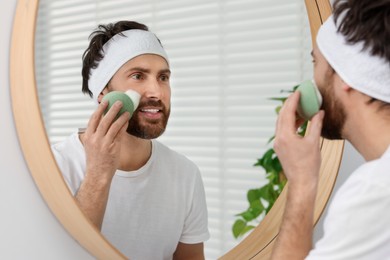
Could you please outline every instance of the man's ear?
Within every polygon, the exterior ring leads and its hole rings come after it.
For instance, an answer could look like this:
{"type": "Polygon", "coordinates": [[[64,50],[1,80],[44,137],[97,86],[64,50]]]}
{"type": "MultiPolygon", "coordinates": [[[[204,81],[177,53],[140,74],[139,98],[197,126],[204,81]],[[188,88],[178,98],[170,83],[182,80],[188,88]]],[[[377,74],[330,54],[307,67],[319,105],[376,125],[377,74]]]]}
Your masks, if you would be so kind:
{"type": "Polygon", "coordinates": [[[343,90],[348,92],[352,90],[351,86],[348,84],[343,80],[341,80],[342,84],[342,90],[343,90]]]}
{"type": "Polygon", "coordinates": [[[100,104],[103,97],[109,92],[107,88],[108,87],[104,88],[100,94],[99,93],[98,100],[99,105],[100,104]]]}

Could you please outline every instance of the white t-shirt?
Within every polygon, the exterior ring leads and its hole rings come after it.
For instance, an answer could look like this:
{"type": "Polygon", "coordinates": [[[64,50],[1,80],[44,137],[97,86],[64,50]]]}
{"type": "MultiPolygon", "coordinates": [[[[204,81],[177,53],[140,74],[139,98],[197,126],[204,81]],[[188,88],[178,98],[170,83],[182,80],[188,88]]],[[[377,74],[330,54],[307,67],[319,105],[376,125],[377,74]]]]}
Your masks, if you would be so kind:
{"type": "Polygon", "coordinates": [[[390,150],[390,146],[380,159],[374,160],[366,163],[357,169],[340,188],[333,200],[331,204],[326,218],[324,222],[324,237],[316,243],[315,247],[310,253],[306,259],[321,260],[379,260],[390,259],[390,150]]]}
{"type": "MultiPolygon", "coordinates": [[[[198,167],[182,155],[178,154],[159,142],[152,140],[152,155],[146,164],[138,170],[130,172],[117,171],[112,181],[106,210],[103,222],[102,233],[106,238],[124,254],[131,259],[140,260],[171,259],[179,242],[188,244],[201,243],[209,238],[207,223],[207,210],[203,185],[198,167]]],[[[76,133],[63,142],[53,145],[52,149],[58,164],[71,191],[75,195],[84,177],[86,164],[84,149],[76,133]]]]}

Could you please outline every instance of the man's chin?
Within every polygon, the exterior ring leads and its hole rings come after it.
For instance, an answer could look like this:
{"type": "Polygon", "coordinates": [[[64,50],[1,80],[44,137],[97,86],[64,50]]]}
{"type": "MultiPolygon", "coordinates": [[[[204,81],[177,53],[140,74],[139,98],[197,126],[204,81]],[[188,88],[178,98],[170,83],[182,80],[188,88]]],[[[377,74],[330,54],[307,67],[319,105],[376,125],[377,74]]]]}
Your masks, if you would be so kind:
{"type": "Polygon", "coordinates": [[[155,139],[162,135],[166,129],[163,127],[153,126],[155,127],[147,127],[149,128],[140,127],[138,128],[130,127],[127,129],[127,133],[138,138],[145,139],[155,139]]]}
{"type": "Polygon", "coordinates": [[[127,133],[136,137],[143,139],[155,139],[162,135],[165,131],[168,121],[169,116],[169,112],[166,112],[163,117],[155,120],[151,119],[147,119],[140,117],[136,114],[130,119],[128,128],[127,129],[127,133]]]}

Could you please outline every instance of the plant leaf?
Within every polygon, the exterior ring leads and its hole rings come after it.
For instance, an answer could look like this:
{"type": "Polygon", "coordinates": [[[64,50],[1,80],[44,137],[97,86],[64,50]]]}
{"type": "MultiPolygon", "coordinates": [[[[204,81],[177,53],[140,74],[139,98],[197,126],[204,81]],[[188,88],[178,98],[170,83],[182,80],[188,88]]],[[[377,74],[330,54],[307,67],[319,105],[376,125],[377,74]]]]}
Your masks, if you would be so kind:
{"type": "Polygon", "coordinates": [[[251,202],[250,207],[250,209],[249,209],[252,214],[254,220],[256,218],[264,211],[264,207],[259,198],[258,200],[251,202]]]}
{"type": "Polygon", "coordinates": [[[250,207],[249,209],[241,214],[241,217],[246,221],[250,221],[256,218],[251,211],[250,207]]]}
{"type": "Polygon", "coordinates": [[[291,92],[297,91],[295,90],[299,87],[299,83],[298,85],[295,85],[292,90],[291,92]]]}
{"type": "Polygon", "coordinates": [[[261,199],[262,198],[270,203],[272,202],[272,196],[270,196],[270,191],[269,191],[272,184],[270,183],[262,187],[259,191],[261,195],[261,199]]]}
{"type": "Polygon", "coordinates": [[[272,158],[275,153],[275,151],[271,148],[265,152],[262,158],[261,157],[255,165],[256,166],[260,166],[264,168],[266,172],[268,172],[273,169],[269,167],[271,167],[270,164],[272,160],[272,158]]]}
{"type": "Polygon", "coordinates": [[[288,98],[286,97],[275,97],[271,98],[268,99],[276,101],[282,101],[283,102],[288,98]]]}
{"type": "Polygon", "coordinates": [[[271,143],[275,138],[275,136],[272,136],[267,142],[267,144],[271,143]]]}
{"type": "Polygon", "coordinates": [[[235,238],[238,238],[247,225],[247,224],[244,220],[238,219],[240,220],[236,220],[234,224],[233,223],[232,231],[235,238]]]}
{"type": "Polygon", "coordinates": [[[281,110],[282,106],[277,106],[275,109],[276,114],[279,114],[280,110],[281,110]]]}
{"type": "Polygon", "coordinates": [[[259,200],[260,196],[257,189],[252,189],[247,192],[247,197],[248,201],[250,204],[254,201],[259,200]]]}
{"type": "Polygon", "coordinates": [[[272,160],[271,162],[272,168],[274,171],[274,172],[278,173],[282,171],[282,167],[280,162],[277,156],[275,156],[272,160]]]}

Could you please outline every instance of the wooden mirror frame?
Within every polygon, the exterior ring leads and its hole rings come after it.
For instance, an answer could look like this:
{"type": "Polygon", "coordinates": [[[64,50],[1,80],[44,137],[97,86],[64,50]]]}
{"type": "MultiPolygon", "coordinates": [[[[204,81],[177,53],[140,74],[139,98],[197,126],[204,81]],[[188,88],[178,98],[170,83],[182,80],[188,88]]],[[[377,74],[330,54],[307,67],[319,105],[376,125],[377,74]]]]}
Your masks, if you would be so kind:
{"type": "MultiPolygon", "coordinates": [[[[34,38],[39,0],[18,0],[14,21],[11,46],[10,61],[10,79],[13,113],[20,144],[26,161],[33,178],[42,196],[53,213],[64,227],[86,250],[99,259],[127,259],[124,255],[111,245],[85,216],[77,205],[72,195],[68,189],[51,151],[49,142],[45,129],[39,103],[35,77],[34,60],[34,38]]],[[[272,247],[279,230],[282,219],[287,192],[288,183],[270,211],[255,229],[242,241],[235,247],[219,259],[268,259],[272,251],[272,247]]],[[[320,173],[319,188],[316,202],[314,220],[316,224],[320,217],[332,192],[339,168],[343,151],[344,141],[331,141],[324,139],[321,145],[322,163],[320,173]]],[[[328,0],[305,0],[310,24],[312,38],[314,40],[319,27],[331,13],[331,6],[328,0]]]]}

